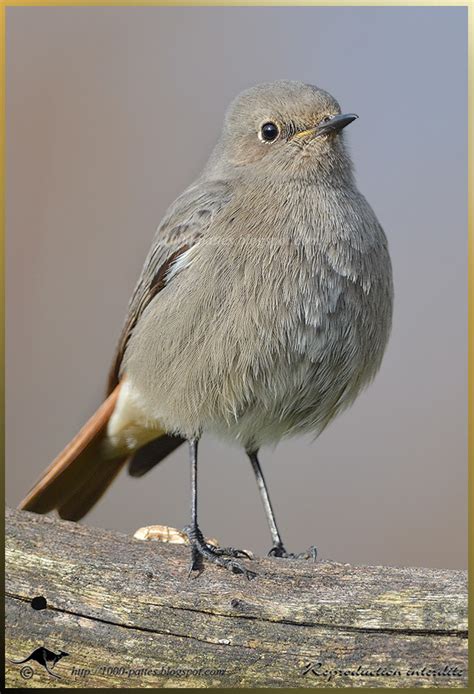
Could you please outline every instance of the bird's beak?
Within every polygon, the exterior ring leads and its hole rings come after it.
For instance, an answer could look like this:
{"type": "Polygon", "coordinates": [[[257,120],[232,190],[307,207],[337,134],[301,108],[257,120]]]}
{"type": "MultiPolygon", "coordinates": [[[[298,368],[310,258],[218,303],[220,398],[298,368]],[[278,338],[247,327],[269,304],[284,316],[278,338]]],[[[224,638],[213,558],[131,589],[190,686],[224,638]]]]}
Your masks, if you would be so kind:
{"type": "Polygon", "coordinates": [[[340,114],[322,122],[313,128],[298,132],[292,138],[315,137],[333,132],[338,132],[344,128],[359,117],[355,114],[340,114]]]}

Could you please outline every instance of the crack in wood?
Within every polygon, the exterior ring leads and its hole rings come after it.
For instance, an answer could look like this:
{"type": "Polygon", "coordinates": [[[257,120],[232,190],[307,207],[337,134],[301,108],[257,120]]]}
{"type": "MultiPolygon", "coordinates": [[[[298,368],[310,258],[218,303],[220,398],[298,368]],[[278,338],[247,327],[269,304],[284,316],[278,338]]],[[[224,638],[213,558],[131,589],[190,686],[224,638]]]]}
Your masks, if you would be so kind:
{"type": "MultiPolygon", "coordinates": [[[[41,643],[51,642],[49,647],[69,651],[68,664],[81,671],[98,672],[85,683],[80,677],[58,684],[35,667],[33,686],[47,683],[48,687],[135,687],[321,687],[327,684],[314,676],[303,678],[301,672],[311,662],[323,662],[328,668],[349,670],[348,675],[338,675],[332,686],[374,687],[373,677],[350,674],[359,664],[369,670],[383,665],[405,672],[410,668],[453,666],[460,673],[443,679],[424,676],[380,676],[377,687],[467,687],[467,584],[465,572],[434,569],[354,566],[333,562],[308,563],[255,559],[261,580],[249,584],[215,567],[206,568],[199,581],[185,582],[183,566],[188,562],[181,548],[133,540],[125,535],[37,516],[31,513],[7,511],[6,534],[11,551],[6,552],[7,599],[6,637],[7,653],[16,659],[41,643]],[[165,674],[137,675],[132,681],[99,672],[105,662],[114,668],[149,669],[163,666],[165,674]],[[218,670],[221,674],[188,676],[185,680],[171,673],[182,667],[196,671],[218,670]],[[31,597],[40,594],[47,597],[47,608],[38,612],[31,607],[31,597]],[[154,564],[151,579],[142,569],[154,564]]],[[[24,688],[18,666],[6,663],[7,687],[24,688]]],[[[68,675],[63,663],[61,674],[68,675]]]]}

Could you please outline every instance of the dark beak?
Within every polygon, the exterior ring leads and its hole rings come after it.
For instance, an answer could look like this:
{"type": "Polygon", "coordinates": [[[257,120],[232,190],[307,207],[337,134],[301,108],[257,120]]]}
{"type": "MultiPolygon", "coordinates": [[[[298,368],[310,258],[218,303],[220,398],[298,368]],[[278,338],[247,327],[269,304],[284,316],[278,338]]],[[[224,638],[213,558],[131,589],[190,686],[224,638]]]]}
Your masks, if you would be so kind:
{"type": "Polygon", "coordinates": [[[335,116],[329,120],[323,122],[317,126],[315,134],[316,136],[333,132],[338,132],[344,128],[358,118],[358,115],[354,114],[340,114],[335,116]]]}

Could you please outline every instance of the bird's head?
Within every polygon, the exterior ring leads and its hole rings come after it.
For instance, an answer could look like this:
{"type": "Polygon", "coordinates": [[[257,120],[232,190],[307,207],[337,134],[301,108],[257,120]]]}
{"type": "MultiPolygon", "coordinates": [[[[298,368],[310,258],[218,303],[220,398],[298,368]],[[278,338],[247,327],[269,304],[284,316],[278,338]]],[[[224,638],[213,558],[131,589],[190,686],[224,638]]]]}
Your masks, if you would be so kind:
{"type": "Polygon", "coordinates": [[[241,93],[231,104],[226,115],[222,135],[210,162],[210,168],[228,176],[242,172],[259,177],[290,177],[339,176],[346,171],[350,174],[351,165],[341,134],[343,129],[358,117],[354,113],[342,114],[339,104],[329,93],[312,85],[291,81],[280,81],[256,86],[241,93]]]}

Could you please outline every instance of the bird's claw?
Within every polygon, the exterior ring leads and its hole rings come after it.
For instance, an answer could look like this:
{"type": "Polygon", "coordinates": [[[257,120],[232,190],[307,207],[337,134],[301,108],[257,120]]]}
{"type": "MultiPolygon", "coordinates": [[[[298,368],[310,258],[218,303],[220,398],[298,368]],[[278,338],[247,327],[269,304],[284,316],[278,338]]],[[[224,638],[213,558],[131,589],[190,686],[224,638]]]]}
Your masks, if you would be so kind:
{"type": "Polygon", "coordinates": [[[223,548],[217,547],[211,547],[217,554],[237,558],[246,558],[253,561],[253,555],[246,550],[236,549],[232,547],[227,547],[223,548]]]}
{"type": "Polygon", "coordinates": [[[204,537],[198,527],[187,526],[184,530],[188,537],[191,547],[192,555],[189,576],[196,570],[201,573],[203,569],[203,560],[206,559],[211,562],[229,570],[237,574],[242,574],[249,580],[255,578],[257,574],[249,570],[240,562],[236,561],[237,558],[243,557],[252,559],[248,552],[230,547],[223,548],[217,547],[206,542],[204,537]]]}
{"type": "Polygon", "coordinates": [[[317,556],[317,549],[315,546],[311,546],[309,549],[304,552],[298,553],[291,553],[286,551],[285,547],[281,544],[272,547],[267,556],[288,559],[307,560],[311,559],[315,563],[317,556]]]}

